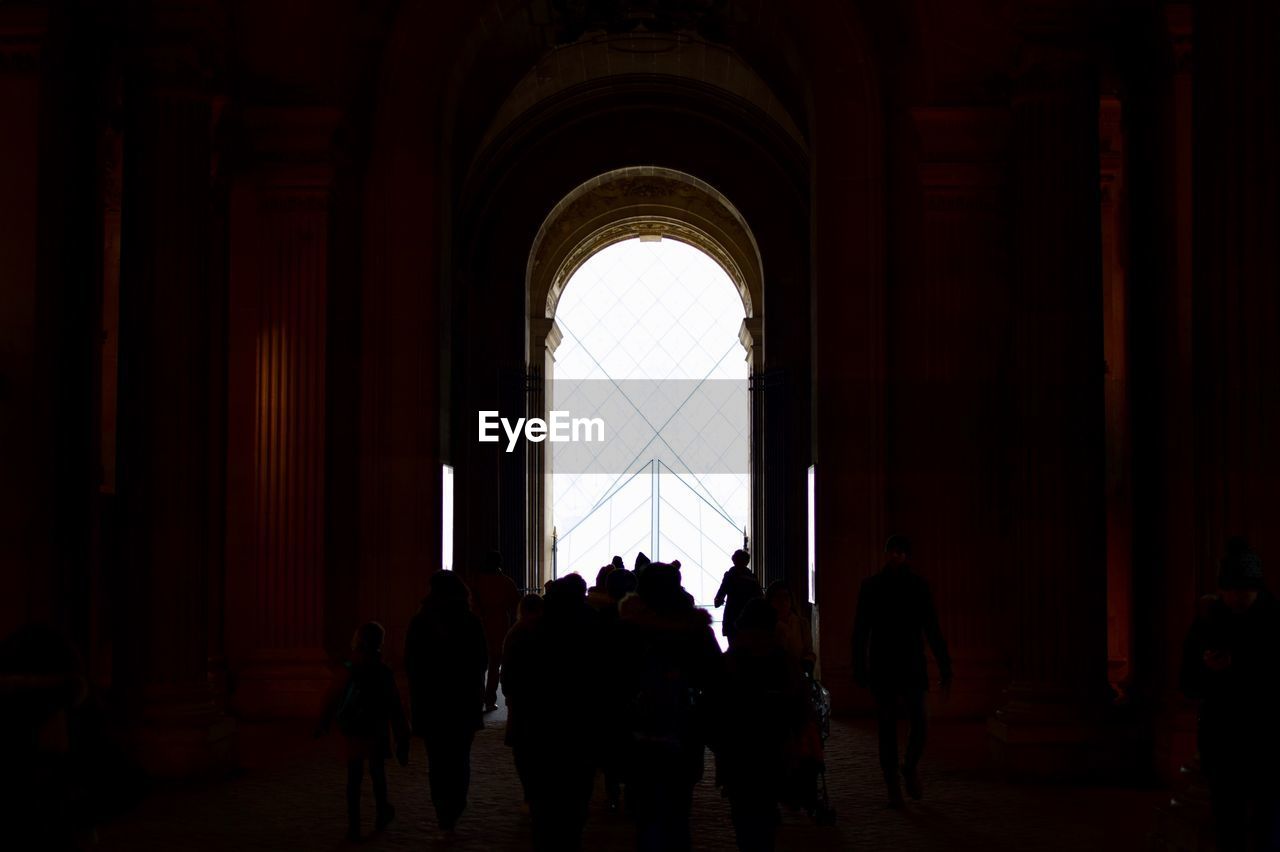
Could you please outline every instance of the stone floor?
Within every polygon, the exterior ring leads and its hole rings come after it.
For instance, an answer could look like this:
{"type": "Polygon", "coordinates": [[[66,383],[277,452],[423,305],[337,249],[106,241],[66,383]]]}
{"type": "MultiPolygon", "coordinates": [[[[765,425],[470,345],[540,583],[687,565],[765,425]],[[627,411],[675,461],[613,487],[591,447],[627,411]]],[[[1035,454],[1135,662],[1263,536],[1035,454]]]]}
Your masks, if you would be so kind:
{"type": "MultiPolygon", "coordinates": [[[[856,849],[913,850],[1145,850],[1154,808],[1164,796],[1154,791],[1053,786],[1021,786],[1004,783],[986,767],[983,732],[979,725],[935,725],[923,772],[927,798],[900,811],[885,810],[876,766],[874,733],[866,723],[835,722],[828,746],[828,784],[838,819],[834,826],[818,827],[804,813],[785,814],[778,849],[811,851],[856,849]]],[[[234,778],[207,786],[154,792],[133,812],[100,830],[100,848],[109,852],[149,852],[153,850],[231,850],[235,852],[344,849],[343,772],[333,743],[315,743],[296,726],[243,727],[240,739],[242,769],[234,778]]],[[[528,819],[518,807],[518,786],[508,750],[502,743],[502,717],[497,713],[476,738],[470,804],[450,850],[528,850],[528,819]]],[[[365,839],[358,848],[376,850],[434,849],[435,821],[426,790],[425,754],[417,742],[408,768],[389,765],[391,796],[399,815],[388,831],[365,839]]],[[[734,850],[727,805],[706,781],[697,788],[694,822],[698,850],[734,850]]],[[[598,788],[585,838],[586,851],[634,848],[631,823],[606,811],[598,788]]],[[[371,822],[372,802],[366,789],[366,822],[371,822]]]]}

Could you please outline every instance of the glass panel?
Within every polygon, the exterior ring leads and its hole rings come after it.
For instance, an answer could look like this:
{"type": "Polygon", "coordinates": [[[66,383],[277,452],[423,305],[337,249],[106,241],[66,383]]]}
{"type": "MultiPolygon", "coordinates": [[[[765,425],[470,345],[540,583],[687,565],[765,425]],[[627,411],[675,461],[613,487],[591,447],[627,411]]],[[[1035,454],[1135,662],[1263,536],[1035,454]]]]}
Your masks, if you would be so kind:
{"type": "MultiPolygon", "coordinates": [[[[564,337],[556,351],[550,408],[572,411],[577,379],[616,382],[617,393],[626,394],[638,417],[657,408],[655,394],[676,395],[682,421],[665,431],[654,424],[662,439],[635,445],[635,462],[623,471],[554,472],[552,480],[557,576],[576,571],[589,580],[616,553],[630,566],[638,550],[657,560],[680,559],[686,588],[701,605],[710,606],[732,551],[743,546],[750,515],[749,459],[734,460],[731,473],[690,470],[681,458],[709,435],[747,435],[750,427],[748,395],[687,394],[697,383],[735,381],[745,387],[750,371],[738,336],[745,313],[737,288],[716,261],[695,247],[669,239],[642,242],[636,238],[609,246],[587,260],[568,283],[557,308],[556,321],[564,337]],[[708,426],[691,430],[690,423],[708,426]]],[[[735,446],[750,447],[745,439],[735,446]]]]}

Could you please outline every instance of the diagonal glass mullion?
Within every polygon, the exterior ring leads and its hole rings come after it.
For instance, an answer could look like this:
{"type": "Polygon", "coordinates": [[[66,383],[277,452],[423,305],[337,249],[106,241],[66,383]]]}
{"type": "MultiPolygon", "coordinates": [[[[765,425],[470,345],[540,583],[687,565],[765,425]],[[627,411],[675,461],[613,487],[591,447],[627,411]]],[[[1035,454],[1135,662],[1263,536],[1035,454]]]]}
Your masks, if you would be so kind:
{"type": "MultiPolygon", "coordinates": [[[[650,421],[644,415],[625,392],[619,387],[618,389],[622,394],[632,405],[649,426],[654,430],[653,435],[633,458],[624,470],[610,486],[606,491],[605,495],[601,497],[599,502],[588,512],[588,515],[594,513],[605,502],[612,497],[613,487],[625,476],[631,465],[638,461],[652,444],[655,440],[659,440],[670,449],[672,453],[680,463],[692,473],[690,466],[684,460],[676,449],[662,436],[661,432],[675,417],[678,412],[698,390],[705,382],[709,380],[711,375],[719,365],[729,354],[737,344],[736,340],[725,352],[707,374],[707,375],[700,379],[694,387],[681,403],[675,409],[663,424],[655,429],[650,421]]],[[[610,381],[617,387],[617,383],[610,377],[610,381]]],[[[588,351],[588,355],[594,362],[594,358],[588,351]]],[[[570,333],[566,327],[565,334],[570,333]]],[[[700,478],[698,483],[702,484],[700,478]]],[[[697,474],[693,474],[697,478],[697,474]]]]}

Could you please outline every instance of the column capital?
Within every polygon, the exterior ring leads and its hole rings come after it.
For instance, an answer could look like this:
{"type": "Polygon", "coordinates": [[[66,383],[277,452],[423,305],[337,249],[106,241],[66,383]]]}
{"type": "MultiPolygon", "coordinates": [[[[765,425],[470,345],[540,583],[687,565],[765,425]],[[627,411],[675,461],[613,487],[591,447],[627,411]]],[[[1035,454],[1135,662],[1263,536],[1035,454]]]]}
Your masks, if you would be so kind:
{"type": "Polygon", "coordinates": [[[1164,7],[1165,34],[1171,51],[1174,63],[1174,70],[1178,72],[1189,71],[1193,61],[1194,53],[1192,4],[1184,2],[1172,2],[1164,7]]]}
{"type": "Polygon", "coordinates": [[[563,334],[554,318],[542,317],[531,317],[530,322],[531,350],[536,353],[540,349],[544,347],[548,355],[553,355],[561,342],[563,334]]]}
{"type": "Polygon", "coordinates": [[[1006,163],[1012,120],[1009,109],[1004,107],[917,107],[911,111],[920,146],[919,178],[926,195],[926,204],[935,209],[970,209],[976,206],[998,206],[1000,199],[985,191],[998,188],[1008,180],[1006,163]]]}
{"type": "Polygon", "coordinates": [[[344,117],[340,109],[330,106],[293,106],[279,107],[245,106],[238,111],[242,142],[248,153],[269,163],[332,165],[341,153],[337,139],[344,117]]]}
{"type": "Polygon", "coordinates": [[[226,18],[225,11],[217,0],[157,0],[146,6],[131,34],[133,44],[132,63],[144,86],[162,91],[171,96],[212,97],[212,83],[223,64],[226,18]]]}
{"type": "Polygon", "coordinates": [[[39,70],[44,43],[47,33],[47,12],[44,8],[20,6],[0,6],[0,74],[35,75],[39,70]]]}
{"type": "Polygon", "coordinates": [[[739,339],[746,352],[746,358],[753,374],[763,370],[763,319],[759,317],[745,317],[739,329],[739,339]]]}

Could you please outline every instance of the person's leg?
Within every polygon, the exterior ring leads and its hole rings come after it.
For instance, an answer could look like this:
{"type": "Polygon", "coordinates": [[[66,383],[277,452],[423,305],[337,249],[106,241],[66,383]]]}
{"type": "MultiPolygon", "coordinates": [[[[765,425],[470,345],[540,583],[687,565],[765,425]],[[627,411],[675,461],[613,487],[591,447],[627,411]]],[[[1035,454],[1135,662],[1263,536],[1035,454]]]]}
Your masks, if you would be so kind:
{"type": "Polygon", "coordinates": [[[760,791],[738,789],[730,790],[729,796],[731,817],[734,828],[737,845],[740,852],[774,852],[778,819],[776,802],[772,801],[760,791]]]}
{"type": "Polygon", "coordinates": [[[927,717],[926,694],[923,690],[904,696],[910,726],[903,765],[903,775],[908,792],[916,801],[922,798],[922,786],[918,773],[918,767],[925,745],[927,733],[927,717]]]}
{"type": "Polygon", "coordinates": [[[499,683],[499,677],[501,657],[501,648],[496,653],[491,650],[489,655],[486,682],[485,703],[487,708],[496,706],[499,683]]]}
{"type": "Polygon", "coordinates": [[[437,817],[437,822],[440,829],[445,832],[453,832],[457,816],[454,807],[454,798],[453,790],[456,786],[453,755],[454,747],[447,737],[434,737],[427,741],[428,766],[430,795],[437,817]]]}
{"type": "Polygon", "coordinates": [[[361,822],[360,805],[363,770],[363,760],[359,758],[351,758],[347,762],[346,796],[348,823],[348,835],[352,837],[358,837],[361,829],[361,822]]]}
{"type": "Polygon", "coordinates": [[[886,691],[876,691],[875,698],[877,710],[879,750],[879,760],[887,788],[890,807],[901,806],[902,796],[899,784],[897,725],[898,718],[897,697],[894,693],[886,691]]]}
{"type": "Polygon", "coordinates": [[[385,828],[394,818],[395,810],[388,800],[385,759],[372,757],[369,761],[369,771],[376,807],[376,825],[378,830],[385,828]]]}
{"type": "Polygon", "coordinates": [[[456,802],[457,814],[460,816],[467,806],[471,776],[471,750],[474,738],[474,732],[469,730],[457,737],[457,747],[455,768],[457,781],[456,792],[456,802]]]}
{"type": "Polygon", "coordinates": [[[450,737],[442,737],[431,744],[433,748],[429,752],[429,769],[431,776],[432,800],[437,812],[438,822],[442,831],[452,831],[466,806],[470,777],[470,750],[474,734],[470,731],[451,733],[450,737]]]}
{"type": "Polygon", "coordinates": [[[531,802],[531,795],[532,775],[530,754],[528,746],[512,746],[512,752],[514,765],[522,788],[523,800],[527,805],[531,802]]]}

